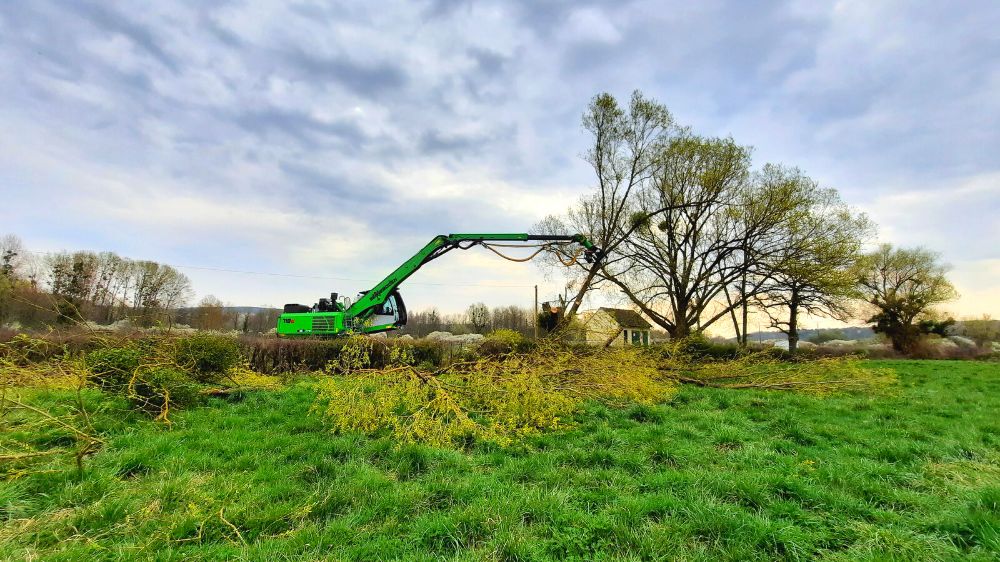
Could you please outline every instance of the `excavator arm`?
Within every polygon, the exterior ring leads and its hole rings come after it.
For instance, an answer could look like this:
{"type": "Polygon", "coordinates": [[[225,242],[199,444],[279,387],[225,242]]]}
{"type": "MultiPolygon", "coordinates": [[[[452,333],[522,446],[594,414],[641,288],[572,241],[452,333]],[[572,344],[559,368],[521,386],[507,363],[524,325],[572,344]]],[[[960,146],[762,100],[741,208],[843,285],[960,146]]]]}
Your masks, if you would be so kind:
{"type": "Polygon", "coordinates": [[[384,278],[371,289],[363,292],[357,301],[345,309],[336,302],[329,308],[322,303],[327,299],[321,299],[321,304],[311,308],[300,305],[286,305],[285,312],[278,320],[277,335],[337,335],[349,333],[372,333],[398,329],[405,324],[405,307],[398,292],[398,287],[424,265],[454,249],[465,250],[477,245],[484,245],[490,242],[526,242],[535,241],[576,243],[583,247],[583,257],[588,263],[601,259],[601,250],[583,235],[535,235],[523,233],[460,233],[436,236],[420,250],[384,278]],[[372,324],[373,317],[378,316],[389,301],[396,301],[396,317],[393,322],[386,324],[372,324]]]}
{"type": "Polygon", "coordinates": [[[585,248],[585,257],[591,261],[596,254],[596,247],[582,235],[535,235],[515,233],[516,234],[458,234],[438,235],[413,256],[402,264],[370,290],[364,293],[362,297],[347,310],[348,315],[357,317],[382,304],[387,296],[397,289],[399,285],[424,265],[453,249],[467,249],[484,242],[503,241],[509,242],[524,241],[554,241],[577,242],[585,248]]]}

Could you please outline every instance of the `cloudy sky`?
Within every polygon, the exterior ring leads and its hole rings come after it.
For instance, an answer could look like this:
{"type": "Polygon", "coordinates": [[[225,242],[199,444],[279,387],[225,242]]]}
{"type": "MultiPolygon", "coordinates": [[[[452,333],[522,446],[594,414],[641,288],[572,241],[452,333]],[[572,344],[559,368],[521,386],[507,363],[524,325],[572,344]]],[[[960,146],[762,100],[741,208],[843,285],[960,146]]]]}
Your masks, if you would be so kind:
{"type": "MultiPolygon", "coordinates": [[[[17,233],[32,250],[106,250],[183,267],[198,291],[242,306],[310,302],[332,289],[348,294],[367,287],[439,232],[524,231],[545,214],[562,210],[593,183],[581,154],[588,144],[579,117],[590,97],[603,90],[624,97],[636,88],[666,104],[679,121],[706,135],[728,135],[755,148],[755,161],[795,164],[875,218],[883,241],[933,248],[951,264],[962,299],[947,307],[959,315],[1000,312],[1000,4],[993,0],[948,2],[842,1],[838,2],[470,2],[443,0],[436,2],[150,2],[3,2],[0,9],[0,232],[17,233]],[[203,268],[275,273],[287,276],[234,273],[203,268]]],[[[513,265],[480,251],[451,255],[417,274],[403,289],[410,307],[458,310],[473,302],[530,304],[533,283],[550,297],[560,286],[529,265],[513,265]]]]}

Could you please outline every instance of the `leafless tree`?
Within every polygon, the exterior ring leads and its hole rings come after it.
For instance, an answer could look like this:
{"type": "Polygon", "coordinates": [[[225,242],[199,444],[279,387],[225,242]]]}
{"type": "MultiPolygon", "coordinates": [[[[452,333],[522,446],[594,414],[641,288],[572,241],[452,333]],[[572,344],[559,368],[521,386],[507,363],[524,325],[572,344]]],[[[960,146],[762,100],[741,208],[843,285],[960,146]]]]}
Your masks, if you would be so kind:
{"type": "Polygon", "coordinates": [[[476,333],[483,333],[489,325],[490,321],[490,310],[485,304],[481,303],[474,303],[467,308],[466,315],[469,323],[476,333]]]}
{"type": "Polygon", "coordinates": [[[5,234],[0,239],[0,275],[4,275],[9,279],[18,278],[22,275],[21,267],[26,257],[26,254],[23,242],[18,236],[11,234],[5,234]]]}
{"type": "MultiPolygon", "coordinates": [[[[665,106],[649,99],[637,91],[632,94],[627,108],[622,108],[613,96],[605,93],[594,97],[583,116],[583,127],[593,137],[593,145],[583,157],[595,171],[596,187],[592,193],[585,195],[566,217],[549,216],[533,229],[537,232],[578,232],[584,234],[603,251],[603,260],[591,265],[579,259],[572,262],[575,294],[570,300],[564,318],[567,322],[575,315],[588,292],[598,288],[604,278],[602,268],[614,269],[623,257],[619,251],[639,222],[632,216],[636,209],[633,203],[635,193],[652,180],[658,156],[663,146],[676,131],[673,118],[665,106]]],[[[558,265],[569,256],[560,256],[560,261],[549,261],[548,265],[558,265]]]]}
{"type": "Polygon", "coordinates": [[[661,151],[653,181],[637,194],[638,226],[623,243],[622,257],[619,263],[609,262],[602,271],[603,277],[616,285],[632,304],[674,337],[683,337],[695,330],[704,328],[726,316],[738,303],[718,306],[726,288],[740,277],[746,262],[742,253],[749,235],[739,204],[749,176],[750,150],[728,139],[707,139],[687,133],[671,140],[661,151]],[[718,308],[706,315],[712,306],[718,308]]]}

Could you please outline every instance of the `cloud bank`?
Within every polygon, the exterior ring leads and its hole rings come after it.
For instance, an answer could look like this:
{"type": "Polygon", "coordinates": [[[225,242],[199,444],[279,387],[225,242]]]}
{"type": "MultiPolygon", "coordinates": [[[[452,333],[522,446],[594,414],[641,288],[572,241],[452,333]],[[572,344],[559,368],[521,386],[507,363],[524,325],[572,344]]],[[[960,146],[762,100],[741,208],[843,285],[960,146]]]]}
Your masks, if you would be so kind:
{"type": "MultiPolygon", "coordinates": [[[[604,89],[622,97],[637,88],[667,104],[680,122],[754,146],[756,160],[796,164],[878,220],[884,240],[929,246],[955,265],[955,280],[965,297],[951,308],[959,313],[1000,312],[1000,280],[997,275],[1000,197],[1000,6],[990,0],[954,4],[893,2],[464,2],[459,0],[418,3],[238,2],[200,3],[35,2],[5,3],[0,9],[0,230],[16,233],[35,249],[110,249],[125,255],[177,264],[354,279],[377,279],[440,231],[523,231],[545,214],[561,210],[590,186],[592,177],[579,156],[588,143],[578,122],[589,97],[604,89]]],[[[534,269],[463,254],[436,263],[404,291],[412,306],[459,310],[472,301],[530,304],[532,284],[541,283],[544,298],[560,289],[534,269]]],[[[366,288],[362,282],[253,276],[188,269],[199,293],[246,305],[306,301],[335,288],[343,293],[366,288]]]]}

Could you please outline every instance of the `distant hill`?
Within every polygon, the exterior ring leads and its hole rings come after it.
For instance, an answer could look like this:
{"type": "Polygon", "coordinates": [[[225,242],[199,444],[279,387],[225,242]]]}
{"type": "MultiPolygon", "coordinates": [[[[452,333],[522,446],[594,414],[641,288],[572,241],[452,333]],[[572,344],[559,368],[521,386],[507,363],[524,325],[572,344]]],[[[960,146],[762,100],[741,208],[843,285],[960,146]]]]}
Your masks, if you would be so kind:
{"type": "MultiPolygon", "coordinates": [[[[825,329],[803,329],[799,330],[799,335],[800,341],[805,341],[821,333],[830,332],[839,332],[843,336],[836,339],[859,340],[865,340],[873,338],[875,335],[870,327],[866,326],[862,327],[829,328],[825,329]]],[[[778,331],[760,331],[749,333],[748,338],[751,341],[778,339],[784,339],[788,336],[778,331]]],[[[730,338],[726,341],[731,341],[735,342],[735,338],[730,338]]]]}
{"type": "MultiPolygon", "coordinates": [[[[278,311],[282,310],[278,308],[247,306],[225,306],[227,307],[222,307],[223,311],[227,313],[233,312],[240,315],[247,314],[251,314],[269,311],[278,311]]],[[[182,307],[177,309],[179,311],[191,311],[196,310],[200,307],[182,307]]]]}
{"type": "Polygon", "coordinates": [[[225,310],[235,312],[241,314],[249,314],[262,312],[269,311],[279,311],[282,309],[270,307],[239,306],[234,307],[224,307],[225,310]]]}

